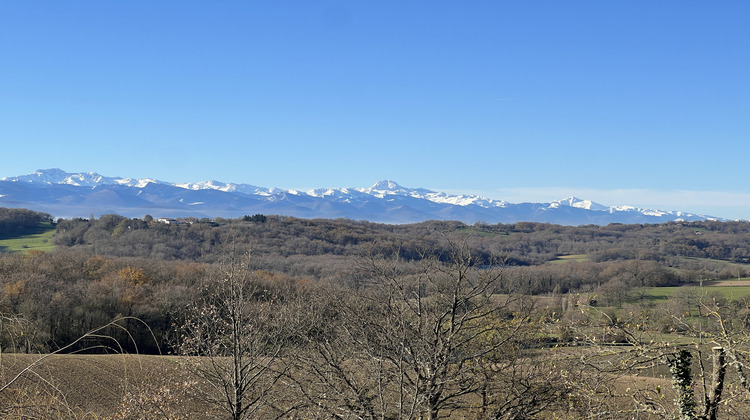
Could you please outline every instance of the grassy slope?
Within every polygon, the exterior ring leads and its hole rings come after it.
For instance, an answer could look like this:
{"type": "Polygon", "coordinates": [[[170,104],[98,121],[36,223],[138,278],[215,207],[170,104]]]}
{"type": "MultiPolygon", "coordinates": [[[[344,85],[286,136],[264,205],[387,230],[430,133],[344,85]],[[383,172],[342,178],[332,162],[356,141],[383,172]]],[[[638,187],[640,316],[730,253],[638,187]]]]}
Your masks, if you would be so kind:
{"type": "Polygon", "coordinates": [[[42,223],[37,227],[32,229],[28,229],[19,235],[15,235],[11,237],[0,236],[0,251],[9,252],[15,252],[32,250],[49,251],[55,247],[51,240],[55,232],[55,227],[49,223],[42,223]]]}
{"type": "Polygon", "coordinates": [[[657,300],[666,300],[675,294],[675,292],[683,287],[694,287],[696,291],[702,294],[709,295],[717,294],[727,299],[737,299],[750,296],[750,285],[747,278],[733,281],[723,281],[712,284],[715,282],[705,282],[704,287],[694,286],[668,287],[654,287],[645,289],[645,295],[657,300]]]}

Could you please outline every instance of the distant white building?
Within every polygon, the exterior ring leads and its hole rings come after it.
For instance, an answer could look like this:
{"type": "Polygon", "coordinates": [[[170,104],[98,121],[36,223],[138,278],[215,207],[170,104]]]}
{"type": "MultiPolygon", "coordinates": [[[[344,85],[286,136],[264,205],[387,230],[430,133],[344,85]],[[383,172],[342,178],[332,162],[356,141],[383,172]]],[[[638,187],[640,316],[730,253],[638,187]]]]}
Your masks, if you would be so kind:
{"type": "Polygon", "coordinates": [[[166,218],[162,217],[157,219],[157,222],[168,224],[182,224],[186,223],[186,222],[172,218],[166,218]]]}

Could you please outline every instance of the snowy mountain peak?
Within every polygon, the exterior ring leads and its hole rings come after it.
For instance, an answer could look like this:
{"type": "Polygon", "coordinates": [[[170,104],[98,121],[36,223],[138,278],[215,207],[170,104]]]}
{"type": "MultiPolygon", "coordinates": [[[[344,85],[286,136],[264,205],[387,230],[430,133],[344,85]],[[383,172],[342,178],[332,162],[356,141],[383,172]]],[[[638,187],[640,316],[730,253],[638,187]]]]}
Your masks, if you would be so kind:
{"type": "Polygon", "coordinates": [[[587,210],[602,211],[607,210],[608,207],[597,203],[590,200],[585,200],[578,198],[574,196],[569,196],[569,197],[562,199],[557,200],[550,203],[550,207],[555,208],[562,206],[566,206],[585,209],[587,210]]]}
{"type": "Polygon", "coordinates": [[[93,187],[105,185],[119,185],[121,186],[143,188],[150,183],[163,183],[157,180],[146,178],[141,179],[114,177],[107,177],[94,172],[89,172],[69,173],[57,168],[50,169],[40,169],[31,174],[13,177],[3,177],[0,181],[24,182],[36,184],[49,185],[67,185],[93,187]]]}
{"type": "Polygon", "coordinates": [[[57,168],[51,169],[40,169],[28,175],[20,176],[9,178],[2,178],[3,181],[25,182],[52,185],[53,184],[65,184],[77,186],[94,186],[106,183],[113,183],[115,178],[107,178],[95,172],[69,173],[57,168]]]}
{"type": "Polygon", "coordinates": [[[403,187],[391,180],[382,180],[367,188],[361,188],[357,191],[381,198],[388,196],[410,196],[418,193],[412,189],[403,187]]]}
{"type": "Polygon", "coordinates": [[[371,186],[368,190],[375,191],[396,191],[403,190],[405,189],[395,182],[391,180],[382,180],[371,186]]]}
{"type": "Polygon", "coordinates": [[[53,168],[49,169],[39,169],[31,174],[23,176],[17,178],[23,178],[34,179],[38,180],[42,182],[51,182],[58,183],[71,175],[72,175],[58,168],[53,168]]]}
{"type": "Polygon", "coordinates": [[[113,183],[124,186],[142,188],[146,186],[151,183],[157,184],[161,182],[153,179],[147,178],[140,179],[128,178],[116,178],[113,183]]]}
{"type": "Polygon", "coordinates": [[[234,189],[232,184],[225,183],[213,180],[194,183],[175,183],[174,185],[178,187],[187,189],[191,190],[212,189],[223,191],[233,191],[234,189]]]}
{"type": "Polygon", "coordinates": [[[53,169],[43,170],[38,170],[30,174],[21,176],[11,177],[3,177],[1,181],[25,182],[36,183],[53,184],[60,183],[68,174],[60,169],[54,168],[53,169]]]}
{"type": "Polygon", "coordinates": [[[155,210],[202,217],[234,217],[255,213],[277,214],[301,217],[347,218],[389,223],[405,223],[429,220],[457,220],[468,223],[480,221],[491,223],[507,223],[519,221],[533,221],[566,224],[656,223],[674,220],[701,220],[717,218],[674,211],[665,211],[625,206],[608,207],[572,196],[547,203],[529,203],[513,204],[476,195],[451,194],[420,188],[406,188],[391,180],[380,181],[367,188],[322,188],[302,191],[211,181],[188,183],[164,182],[147,178],[109,178],[93,172],[70,173],[54,168],[35,172],[28,175],[0,179],[0,206],[21,207],[46,211],[59,216],[83,217],[97,211],[105,211],[138,217],[155,210]]]}

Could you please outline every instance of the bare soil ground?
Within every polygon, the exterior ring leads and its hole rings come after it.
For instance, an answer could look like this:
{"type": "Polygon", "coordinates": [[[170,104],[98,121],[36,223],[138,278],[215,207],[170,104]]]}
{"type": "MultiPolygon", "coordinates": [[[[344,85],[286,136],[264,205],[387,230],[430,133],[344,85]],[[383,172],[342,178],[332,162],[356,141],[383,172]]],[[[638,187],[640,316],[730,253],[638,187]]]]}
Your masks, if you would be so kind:
{"type": "Polygon", "coordinates": [[[716,281],[704,282],[704,286],[750,286],[750,280],[714,280],[716,281]]]}
{"type": "MultiPolygon", "coordinates": [[[[9,409],[0,412],[1,418],[38,418],[24,416],[25,407],[48,407],[41,418],[58,418],[48,413],[61,413],[59,418],[102,419],[119,418],[150,418],[157,413],[167,413],[157,418],[215,418],[219,414],[208,404],[197,399],[193,391],[198,386],[191,374],[181,367],[177,358],[167,356],[112,355],[51,355],[31,370],[26,372],[1,395],[0,407],[9,409]]],[[[3,385],[7,383],[26,367],[38,360],[42,355],[14,354],[3,354],[0,363],[0,379],[3,385]]]]}
{"type": "MultiPolygon", "coordinates": [[[[212,419],[227,418],[208,403],[197,398],[196,387],[206,386],[197,381],[183,366],[178,358],[169,356],[109,355],[52,355],[0,393],[0,419],[70,419],[83,420],[160,418],[165,419],[212,419]]],[[[665,372],[653,371],[642,371],[643,376],[621,376],[597,391],[604,398],[601,404],[590,409],[610,414],[615,418],[653,419],[661,416],[649,412],[648,407],[661,408],[663,413],[673,410],[673,393],[669,379],[665,378],[665,372]],[[636,400],[642,402],[640,410],[632,411],[636,400]]],[[[36,362],[42,355],[14,354],[1,354],[0,359],[0,387],[6,384],[26,367],[36,362]]],[[[563,357],[577,355],[582,349],[575,348],[554,349],[563,357]]],[[[573,418],[572,414],[563,414],[563,418],[573,418]]]]}

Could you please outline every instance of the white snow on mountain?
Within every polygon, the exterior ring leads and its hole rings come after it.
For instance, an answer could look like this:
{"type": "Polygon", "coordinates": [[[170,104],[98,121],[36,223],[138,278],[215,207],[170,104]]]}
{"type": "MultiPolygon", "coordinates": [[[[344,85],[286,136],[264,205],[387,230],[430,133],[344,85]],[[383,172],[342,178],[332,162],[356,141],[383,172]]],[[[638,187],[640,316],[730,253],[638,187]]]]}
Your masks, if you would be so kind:
{"type": "Polygon", "coordinates": [[[379,182],[378,182],[370,187],[369,190],[386,191],[401,191],[406,190],[395,182],[390,180],[384,180],[379,182]]]}
{"type": "MultiPolygon", "coordinates": [[[[143,188],[149,184],[152,183],[156,184],[160,184],[161,182],[153,179],[145,178],[141,179],[127,178],[114,179],[116,184],[130,187],[143,188]]],[[[100,184],[104,185],[107,183],[102,183],[100,184]]]]}
{"type": "MultiPolygon", "coordinates": [[[[47,185],[59,184],[90,187],[105,185],[117,185],[138,188],[143,188],[150,184],[166,185],[192,191],[213,190],[261,198],[269,202],[277,202],[296,198],[363,204],[375,198],[393,202],[400,198],[404,199],[424,200],[441,205],[447,205],[467,207],[473,206],[489,210],[509,208],[516,205],[500,200],[496,200],[476,195],[452,195],[442,192],[437,192],[422,188],[406,188],[391,180],[380,181],[367,188],[321,188],[304,191],[259,187],[247,184],[226,183],[214,180],[190,183],[170,183],[148,178],[129,178],[106,177],[94,172],[68,173],[60,169],[56,169],[38,170],[31,174],[0,179],[6,181],[47,185]]],[[[673,219],[694,219],[700,217],[714,219],[709,217],[680,212],[638,208],[631,206],[607,206],[591,201],[572,196],[545,204],[548,209],[552,210],[567,206],[602,214],[634,214],[657,217],[669,217],[673,219]]],[[[196,205],[205,203],[201,201],[184,204],[196,205]]]]}
{"type": "Polygon", "coordinates": [[[116,179],[112,178],[107,178],[94,172],[76,173],[68,173],[56,168],[47,170],[38,170],[31,174],[27,175],[10,178],[2,178],[2,180],[7,181],[25,182],[51,185],[54,184],[64,184],[78,186],[95,186],[101,184],[113,183],[116,179]]]}
{"type": "Polygon", "coordinates": [[[637,207],[629,206],[613,206],[608,208],[609,213],[620,212],[634,212],[644,214],[644,215],[655,216],[673,215],[678,216],[688,215],[682,212],[674,211],[666,211],[651,209],[646,209],[637,207]]]}
{"type": "Polygon", "coordinates": [[[638,212],[642,213],[647,212],[653,213],[650,215],[662,215],[667,213],[656,210],[652,210],[644,209],[632,206],[623,205],[621,206],[611,206],[606,210],[611,213],[618,212],[638,212]]]}
{"type": "Polygon", "coordinates": [[[306,194],[312,197],[332,197],[339,196],[343,194],[347,194],[349,192],[345,192],[344,189],[322,188],[318,188],[320,189],[315,189],[307,191],[306,194]]]}
{"type": "Polygon", "coordinates": [[[323,198],[334,199],[348,202],[370,196],[383,199],[387,196],[400,196],[427,200],[435,203],[462,206],[474,205],[485,208],[504,207],[509,203],[504,201],[489,199],[481,196],[471,195],[452,195],[420,188],[406,188],[391,180],[385,180],[378,182],[367,188],[319,188],[304,192],[296,190],[286,190],[275,188],[266,188],[245,184],[227,183],[213,180],[193,183],[169,183],[147,178],[143,179],[105,177],[92,172],[75,174],[67,173],[59,169],[37,170],[33,174],[8,178],[2,178],[2,180],[51,184],[68,184],[80,186],[91,186],[111,184],[142,188],[151,183],[170,185],[194,191],[206,189],[268,197],[283,194],[299,196],[303,194],[315,198],[323,198]]]}
{"type": "Polygon", "coordinates": [[[409,196],[411,190],[406,188],[402,187],[396,183],[390,180],[383,180],[375,184],[368,188],[357,188],[356,190],[363,193],[375,196],[379,198],[383,198],[387,195],[409,196]]]}
{"type": "Polygon", "coordinates": [[[592,201],[588,200],[583,200],[573,196],[571,196],[566,198],[554,201],[550,203],[550,208],[557,208],[561,206],[567,206],[589,210],[598,211],[603,211],[608,209],[608,207],[592,201]]]}
{"type": "Polygon", "coordinates": [[[234,184],[222,183],[213,180],[209,181],[205,181],[196,183],[176,183],[172,185],[186,189],[192,190],[211,189],[218,190],[226,192],[230,192],[235,190],[234,184]]]}
{"type": "Polygon", "coordinates": [[[49,185],[58,184],[94,187],[100,185],[109,185],[113,184],[141,188],[145,186],[149,183],[160,183],[160,181],[146,178],[142,179],[124,178],[106,177],[94,172],[69,173],[56,168],[44,170],[38,170],[31,174],[27,175],[12,177],[5,177],[0,180],[5,181],[24,182],[49,185]]]}
{"type": "Polygon", "coordinates": [[[481,196],[471,195],[451,195],[440,192],[436,192],[422,188],[415,188],[417,189],[403,187],[391,180],[385,180],[377,183],[368,188],[357,188],[356,191],[383,199],[387,196],[402,196],[411,197],[417,199],[424,199],[436,203],[463,206],[474,205],[485,208],[500,207],[505,207],[508,202],[489,199],[481,196]]]}

